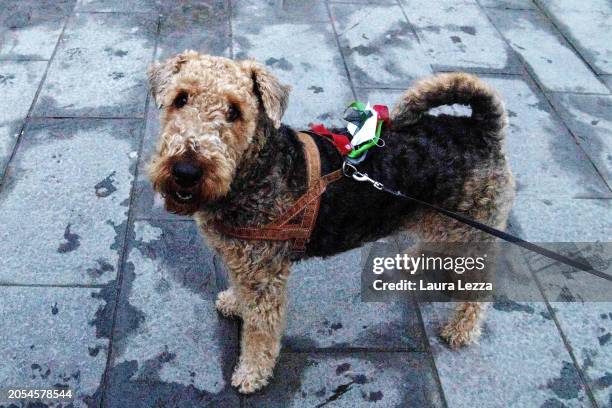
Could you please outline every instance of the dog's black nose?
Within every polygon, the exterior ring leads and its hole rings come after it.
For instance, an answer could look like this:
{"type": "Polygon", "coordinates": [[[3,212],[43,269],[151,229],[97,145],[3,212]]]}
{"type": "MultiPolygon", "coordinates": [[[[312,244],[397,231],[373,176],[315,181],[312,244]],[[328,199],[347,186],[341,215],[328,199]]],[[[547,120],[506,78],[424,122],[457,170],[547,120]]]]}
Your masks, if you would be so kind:
{"type": "Polygon", "coordinates": [[[200,167],[195,165],[188,162],[178,162],[173,165],[172,169],[172,173],[175,178],[177,184],[178,184],[182,187],[190,187],[196,184],[200,179],[203,173],[200,167]]]}

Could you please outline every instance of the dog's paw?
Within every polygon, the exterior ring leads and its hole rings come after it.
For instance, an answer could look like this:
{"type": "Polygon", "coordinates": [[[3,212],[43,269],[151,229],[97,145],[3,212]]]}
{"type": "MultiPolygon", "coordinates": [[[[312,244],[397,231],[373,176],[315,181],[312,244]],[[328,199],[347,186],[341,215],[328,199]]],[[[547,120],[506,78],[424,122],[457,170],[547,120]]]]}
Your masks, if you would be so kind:
{"type": "Polygon", "coordinates": [[[235,369],[232,378],[231,384],[238,389],[239,393],[250,394],[262,388],[268,384],[269,379],[271,376],[271,371],[266,369],[259,368],[243,363],[239,363],[235,369]]]}
{"type": "Polygon", "coordinates": [[[218,311],[226,317],[238,316],[238,306],[237,299],[233,290],[228,288],[227,290],[223,291],[218,294],[217,299],[215,304],[218,311]]]}
{"type": "Polygon", "coordinates": [[[447,342],[450,347],[454,349],[474,343],[477,343],[481,333],[480,327],[476,324],[469,328],[457,322],[449,322],[441,329],[441,337],[447,342]]]}

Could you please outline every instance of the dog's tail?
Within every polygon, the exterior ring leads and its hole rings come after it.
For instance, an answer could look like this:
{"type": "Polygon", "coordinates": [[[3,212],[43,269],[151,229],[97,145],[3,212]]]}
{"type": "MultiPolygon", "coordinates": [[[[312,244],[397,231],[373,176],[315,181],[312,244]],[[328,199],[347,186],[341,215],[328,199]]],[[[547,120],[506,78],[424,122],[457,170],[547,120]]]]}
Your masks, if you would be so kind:
{"type": "Polygon", "coordinates": [[[478,126],[493,138],[502,139],[507,122],[507,117],[502,100],[496,92],[484,82],[475,76],[465,73],[442,73],[418,82],[404,93],[401,99],[393,109],[391,115],[392,124],[396,128],[401,128],[417,122],[421,116],[429,110],[438,106],[456,104],[469,105],[472,110],[471,119],[478,123],[478,126]]]}

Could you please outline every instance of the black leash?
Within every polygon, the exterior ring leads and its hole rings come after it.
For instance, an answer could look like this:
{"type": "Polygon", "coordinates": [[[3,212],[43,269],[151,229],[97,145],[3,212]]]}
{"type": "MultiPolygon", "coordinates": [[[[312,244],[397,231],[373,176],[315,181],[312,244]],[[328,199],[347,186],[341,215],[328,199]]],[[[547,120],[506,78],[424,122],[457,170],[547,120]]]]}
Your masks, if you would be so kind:
{"type": "Polygon", "coordinates": [[[366,181],[372,184],[374,188],[383,191],[392,195],[418,204],[422,206],[436,211],[463,223],[506,241],[549,258],[567,265],[581,270],[609,281],[612,281],[612,276],[606,274],[593,268],[592,266],[585,262],[575,260],[522,239],[497,229],[468,218],[460,214],[437,206],[407,195],[398,190],[393,190],[385,186],[381,183],[372,179],[365,173],[359,172],[355,166],[345,161],[342,169],[345,176],[350,177],[357,181],[366,181]]]}

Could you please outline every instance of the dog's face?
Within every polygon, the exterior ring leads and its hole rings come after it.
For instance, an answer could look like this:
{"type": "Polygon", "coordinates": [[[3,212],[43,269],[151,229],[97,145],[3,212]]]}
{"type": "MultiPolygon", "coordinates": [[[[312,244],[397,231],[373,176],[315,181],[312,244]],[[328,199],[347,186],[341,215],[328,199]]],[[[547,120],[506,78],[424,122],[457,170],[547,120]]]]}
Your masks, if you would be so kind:
{"type": "Polygon", "coordinates": [[[187,51],[150,67],[148,73],[151,89],[157,105],[161,110],[160,138],[157,150],[150,163],[149,170],[154,189],[165,197],[166,210],[182,214],[191,214],[199,210],[203,204],[220,199],[228,193],[239,164],[253,142],[260,113],[267,115],[274,127],[278,128],[288,100],[289,88],[281,84],[259,64],[253,61],[234,61],[226,58],[203,55],[193,51],[187,51]]]}

